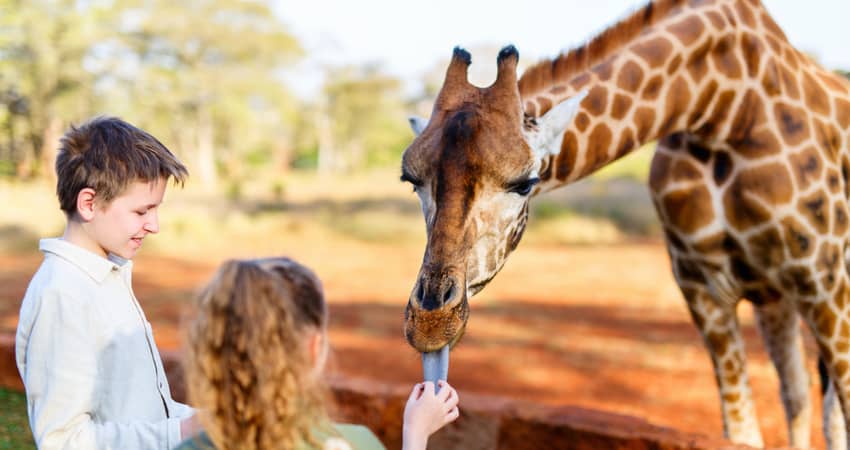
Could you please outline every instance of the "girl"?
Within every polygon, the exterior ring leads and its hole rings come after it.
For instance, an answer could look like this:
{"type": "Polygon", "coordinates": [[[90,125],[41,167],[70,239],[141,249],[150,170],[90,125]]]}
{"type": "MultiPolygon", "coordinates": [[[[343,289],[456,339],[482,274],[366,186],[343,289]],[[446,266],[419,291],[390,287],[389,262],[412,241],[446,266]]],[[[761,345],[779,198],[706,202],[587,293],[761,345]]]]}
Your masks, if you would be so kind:
{"type": "MultiPolygon", "coordinates": [[[[223,449],[384,449],[378,438],[363,426],[332,424],[326,415],[325,404],[327,389],[322,382],[321,373],[328,350],[327,333],[327,309],[319,280],[309,269],[287,258],[226,261],[198,298],[197,315],[189,327],[189,345],[186,368],[190,400],[200,409],[200,419],[206,431],[182,444],[178,449],[218,448],[223,449]]],[[[411,393],[404,412],[403,445],[405,450],[424,450],[430,434],[458,418],[458,395],[452,387],[441,380],[439,394],[432,383],[417,384],[411,393]]]]}

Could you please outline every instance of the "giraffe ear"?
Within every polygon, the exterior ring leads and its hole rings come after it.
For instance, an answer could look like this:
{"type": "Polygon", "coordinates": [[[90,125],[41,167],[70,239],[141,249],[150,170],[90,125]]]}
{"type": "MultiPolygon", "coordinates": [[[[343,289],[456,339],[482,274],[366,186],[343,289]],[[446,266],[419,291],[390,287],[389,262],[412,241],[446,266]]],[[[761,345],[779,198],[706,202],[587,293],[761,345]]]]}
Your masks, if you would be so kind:
{"type": "Polygon", "coordinates": [[[549,155],[555,155],[560,152],[564,133],[575,117],[578,111],[581,102],[587,95],[587,90],[582,90],[573,96],[563,101],[551,109],[538,120],[537,132],[530,136],[529,142],[533,151],[538,158],[542,158],[549,155]]]}
{"type": "Polygon", "coordinates": [[[408,118],[411,127],[415,135],[418,136],[422,133],[428,124],[428,120],[424,118],[416,116],[412,116],[408,118]]]}

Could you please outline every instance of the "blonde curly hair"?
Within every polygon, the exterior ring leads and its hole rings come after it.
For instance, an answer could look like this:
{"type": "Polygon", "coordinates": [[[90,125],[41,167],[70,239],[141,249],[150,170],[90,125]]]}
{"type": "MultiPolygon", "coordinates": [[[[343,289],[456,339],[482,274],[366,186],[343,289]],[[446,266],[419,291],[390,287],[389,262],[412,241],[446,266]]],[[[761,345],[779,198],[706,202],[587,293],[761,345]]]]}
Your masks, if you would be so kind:
{"type": "Polygon", "coordinates": [[[317,428],[329,423],[324,405],[328,397],[326,388],[313,371],[315,364],[308,348],[308,339],[316,332],[325,334],[327,310],[319,280],[309,269],[287,258],[255,260],[231,260],[224,263],[197,299],[197,314],[188,328],[188,343],[186,369],[190,402],[202,411],[200,419],[211,440],[218,449],[291,449],[303,443],[319,449],[316,434],[324,431],[317,428]]]}

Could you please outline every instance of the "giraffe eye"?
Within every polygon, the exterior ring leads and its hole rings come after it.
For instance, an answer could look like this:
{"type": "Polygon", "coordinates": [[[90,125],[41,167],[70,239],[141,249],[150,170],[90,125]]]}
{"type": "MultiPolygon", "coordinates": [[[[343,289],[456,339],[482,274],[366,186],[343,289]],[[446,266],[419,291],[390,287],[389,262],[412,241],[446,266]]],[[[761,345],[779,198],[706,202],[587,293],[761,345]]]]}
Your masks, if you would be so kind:
{"type": "Polygon", "coordinates": [[[415,191],[422,186],[422,181],[405,171],[404,170],[400,178],[401,182],[407,182],[413,185],[413,190],[415,191]]]}
{"type": "Polygon", "coordinates": [[[540,178],[530,178],[509,183],[507,187],[507,191],[523,196],[529,195],[534,186],[540,182],[540,178]]]}

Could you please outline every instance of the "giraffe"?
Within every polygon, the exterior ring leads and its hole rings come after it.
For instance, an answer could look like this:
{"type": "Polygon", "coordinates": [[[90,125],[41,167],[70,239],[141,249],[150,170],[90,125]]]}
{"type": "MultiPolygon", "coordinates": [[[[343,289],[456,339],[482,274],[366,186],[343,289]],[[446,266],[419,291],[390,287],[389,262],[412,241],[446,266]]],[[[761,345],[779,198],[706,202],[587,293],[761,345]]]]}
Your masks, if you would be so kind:
{"type": "Polygon", "coordinates": [[[472,57],[464,50],[456,47],[429,119],[410,119],[416,137],[402,156],[402,180],[411,183],[421,203],[428,237],[422,263],[405,310],[405,337],[423,356],[445,351],[459,342],[470,314],[469,300],[497,274],[524,234],[530,198],[585,177],[648,142],[659,142],[650,168],[649,189],[662,225],[674,275],[713,363],[726,438],[758,447],[763,445],[746,370],[745,351],[735,308],[742,299],[753,303],[759,329],[779,377],[790,443],[798,447],[809,447],[811,406],[799,318],[810,327],[831,381],[824,405],[824,430],[830,448],[846,448],[850,399],[850,297],[848,199],[850,193],[850,82],[824,69],[793,47],[758,0],[658,0],[643,7],[577,48],[532,66],[517,80],[518,51],[510,45],[498,54],[496,82],[485,88],[470,85],[465,76],[472,57]]]}

